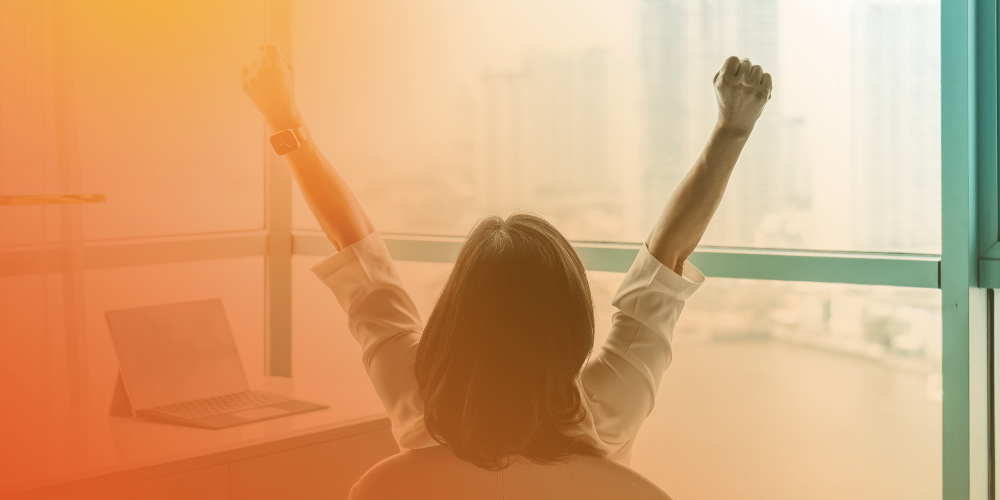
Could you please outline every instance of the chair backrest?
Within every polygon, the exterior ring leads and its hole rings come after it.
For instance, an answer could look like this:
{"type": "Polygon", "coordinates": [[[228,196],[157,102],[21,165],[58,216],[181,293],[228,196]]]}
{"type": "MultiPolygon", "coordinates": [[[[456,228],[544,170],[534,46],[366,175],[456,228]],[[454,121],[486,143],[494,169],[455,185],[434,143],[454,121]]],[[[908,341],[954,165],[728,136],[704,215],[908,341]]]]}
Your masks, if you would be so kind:
{"type": "Polygon", "coordinates": [[[367,471],[352,489],[350,500],[432,499],[441,500],[549,500],[555,498],[582,500],[628,499],[641,500],[669,500],[669,496],[654,484],[629,468],[607,460],[594,457],[576,456],[562,463],[550,465],[541,465],[521,459],[502,471],[485,470],[458,458],[445,445],[431,448],[406,451],[383,460],[367,471]]]}

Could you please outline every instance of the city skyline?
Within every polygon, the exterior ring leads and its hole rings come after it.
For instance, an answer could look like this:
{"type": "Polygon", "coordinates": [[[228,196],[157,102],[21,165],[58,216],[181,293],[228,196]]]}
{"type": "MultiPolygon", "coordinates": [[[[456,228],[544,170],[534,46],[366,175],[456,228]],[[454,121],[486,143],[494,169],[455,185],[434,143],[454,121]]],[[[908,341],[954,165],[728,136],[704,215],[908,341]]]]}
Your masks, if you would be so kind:
{"type": "MultiPolygon", "coordinates": [[[[518,56],[479,60],[430,87],[453,119],[439,150],[398,149],[396,159],[383,155],[393,134],[372,143],[351,144],[344,171],[375,222],[382,231],[462,236],[484,214],[528,210],[546,217],[571,240],[642,242],[671,192],[699,154],[717,116],[711,78],[728,54],[746,55],[775,76],[775,92],[738,163],[726,195],[701,244],[709,246],[930,253],[939,251],[939,69],[919,61],[939,41],[934,1],[862,0],[827,5],[787,0],[640,0],[628,6],[635,21],[634,44],[588,43],[577,33],[575,44],[522,46],[518,56]],[[817,15],[828,21],[813,32],[796,19],[817,15]]],[[[869,297],[866,292],[800,293],[791,287],[784,302],[754,312],[777,335],[794,342],[817,342],[851,352],[903,352],[940,359],[940,337],[906,318],[941,313],[902,289],[869,297]]],[[[699,315],[711,326],[740,311],[727,309],[699,315]]],[[[335,126],[318,122],[315,136],[335,126]]],[[[737,287],[732,300],[752,289],[737,287]]],[[[311,219],[300,198],[298,211],[311,219]]],[[[390,107],[375,114],[406,111],[390,107]]]]}
{"type": "MultiPolygon", "coordinates": [[[[475,49],[452,68],[426,81],[400,79],[399,95],[414,95],[414,103],[400,108],[401,97],[375,105],[366,116],[390,116],[395,123],[376,141],[355,141],[343,150],[345,173],[365,172],[357,193],[388,232],[462,235],[484,214],[528,209],[551,219],[570,239],[640,242],[676,184],[696,160],[716,118],[711,78],[728,54],[746,55],[775,76],[776,90],[737,165],[727,193],[701,244],[712,246],[854,251],[935,253],[940,249],[939,207],[939,68],[919,65],[918,56],[934,57],[938,39],[935,1],[859,0],[828,5],[790,0],[639,0],[621,5],[636,23],[628,41],[598,31],[573,33],[572,41],[538,43],[539,34],[511,39],[507,49],[475,49]],[[417,186],[428,193],[419,204],[400,207],[400,191],[417,186]],[[798,19],[822,16],[826,22],[812,30],[798,19]],[[880,82],[906,81],[898,88],[880,82]]],[[[338,137],[349,131],[334,122],[314,119],[316,137],[338,137]]],[[[296,228],[318,229],[300,198],[296,207],[296,228]]],[[[325,84],[311,94],[328,101],[325,84]]],[[[473,49],[483,44],[464,34],[473,49]]]]}
{"type": "MultiPolygon", "coordinates": [[[[637,81],[609,85],[608,62],[617,59],[617,67],[628,66],[627,56],[602,47],[557,52],[536,49],[523,55],[518,68],[487,72],[473,85],[479,98],[472,107],[473,143],[477,210],[489,211],[533,210],[567,227],[568,237],[587,240],[636,241],[644,236],[672,190],[697,158],[715,119],[715,95],[708,78],[734,46],[774,73],[793,71],[782,62],[779,0],[645,0],[641,1],[637,81]],[[601,54],[603,73],[575,72],[573,79],[552,79],[544,66],[580,67],[586,54],[601,54]],[[557,129],[579,137],[584,130],[599,131],[590,141],[570,144],[544,132],[557,129]],[[539,176],[560,180],[546,196],[539,196],[539,176]],[[589,100],[578,99],[577,89],[594,88],[589,100]],[[562,114],[543,114],[544,107],[562,107],[562,114]],[[540,90],[538,81],[547,79],[549,95],[540,90]],[[631,116],[617,106],[637,108],[631,116]],[[621,123],[630,119],[638,123],[629,128],[621,123]],[[603,167],[593,170],[595,156],[603,167]],[[495,122],[517,119],[519,124],[495,122]]],[[[934,3],[857,0],[841,13],[855,37],[830,65],[849,69],[828,87],[838,87],[838,114],[825,121],[823,111],[772,100],[758,123],[734,173],[727,194],[702,243],[713,246],[916,252],[933,254],[940,245],[937,211],[939,150],[937,73],[917,69],[917,55],[936,44],[934,3]],[[909,84],[897,89],[874,84],[906,77],[909,84]],[[831,136],[827,143],[812,149],[817,134],[831,136]]]]}
{"type": "MultiPolygon", "coordinates": [[[[544,214],[571,239],[639,241],[658,216],[668,196],[697,158],[715,121],[715,99],[710,77],[734,46],[770,72],[783,73],[778,0],[642,0],[640,8],[637,87],[609,85],[613,52],[606,48],[527,52],[515,70],[483,74],[473,106],[476,195],[479,208],[524,207],[544,214]],[[613,103],[631,102],[637,104],[638,134],[631,140],[612,134],[613,103]],[[630,147],[639,149],[631,168],[610,152],[630,147]]],[[[937,44],[935,3],[857,0],[841,13],[852,37],[831,66],[848,69],[837,80],[840,115],[825,126],[838,128],[840,157],[827,159],[810,153],[809,138],[822,116],[776,100],[768,105],[738,163],[724,199],[701,243],[709,245],[745,247],[934,252],[940,243],[938,199],[939,131],[939,76],[922,62],[937,44]],[[817,217],[816,211],[832,212],[832,217],[817,217]]],[[[792,286],[773,295],[776,302],[753,312],[742,307],[696,312],[695,330],[708,329],[710,339],[760,335],[892,362],[906,369],[939,370],[940,332],[923,324],[941,309],[914,301],[914,294],[887,291],[874,294],[848,288],[819,292],[792,286]],[[734,322],[743,326],[734,334],[724,325],[734,322]],[[758,318],[748,331],[746,313],[758,318]]],[[[739,304],[751,288],[733,285],[728,297],[739,304]]]]}

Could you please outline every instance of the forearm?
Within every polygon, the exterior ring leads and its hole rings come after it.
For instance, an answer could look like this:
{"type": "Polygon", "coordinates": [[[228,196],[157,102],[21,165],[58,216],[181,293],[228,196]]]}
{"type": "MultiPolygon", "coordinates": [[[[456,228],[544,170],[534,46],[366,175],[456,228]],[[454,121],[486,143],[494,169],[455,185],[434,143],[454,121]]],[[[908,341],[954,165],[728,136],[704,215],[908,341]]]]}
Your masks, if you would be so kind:
{"type": "Polygon", "coordinates": [[[346,182],[332,166],[316,145],[314,140],[310,139],[295,150],[285,155],[288,164],[310,209],[314,215],[323,231],[338,251],[360,240],[373,232],[374,228],[357,199],[346,182]]]}
{"type": "Polygon", "coordinates": [[[733,131],[718,125],[713,131],[700,157],[669,198],[646,243],[652,256],[679,274],[683,272],[683,263],[694,251],[719,205],[736,162],[749,136],[749,132],[733,131]]]}
{"type": "MultiPolygon", "coordinates": [[[[373,232],[374,228],[347,184],[321,152],[313,140],[309,139],[284,156],[300,188],[309,207],[327,236],[338,251],[362,239],[373,232]]],[[[298,129],[303,123],[294,95],[294,81],[292,65],[282,57],[275,44],[261,45],[257,58],[242,67],[241,78],[243,90],[262,114],[272,133],[281,131],[298,129]]]]}

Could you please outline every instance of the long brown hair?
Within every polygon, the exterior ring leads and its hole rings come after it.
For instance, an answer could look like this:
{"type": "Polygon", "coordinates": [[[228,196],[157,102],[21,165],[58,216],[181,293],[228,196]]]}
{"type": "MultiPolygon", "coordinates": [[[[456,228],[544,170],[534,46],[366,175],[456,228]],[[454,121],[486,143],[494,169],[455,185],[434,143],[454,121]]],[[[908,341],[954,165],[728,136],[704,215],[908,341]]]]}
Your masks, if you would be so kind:
{"type": "Polygon", "coordinates": [[[478,222],[463,245],[452,272],[425,327],[417,351],[416,376],[425,405],[425,423],[432,437],[449,446],[457,456],[487,469],[505,468],[517,454],[539,463],[553,463],[574,454],[604,456],[588,439],[566,432],[586,416],[575,381],[594,343],[594,316],[592,299],[583,261],[569,243],[550,223],[532,214],[516,214],[504,219],[492,216],[478,222]]]}

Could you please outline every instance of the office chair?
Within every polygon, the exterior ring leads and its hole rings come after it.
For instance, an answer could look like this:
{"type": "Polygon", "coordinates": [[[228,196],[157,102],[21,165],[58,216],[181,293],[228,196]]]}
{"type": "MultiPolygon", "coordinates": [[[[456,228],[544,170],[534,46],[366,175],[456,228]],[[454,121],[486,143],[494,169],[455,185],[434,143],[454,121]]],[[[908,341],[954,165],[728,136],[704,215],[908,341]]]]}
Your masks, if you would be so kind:
{"type": "Polygon", "coordinates": [[[351,489],[350,500],[393,500],[397,499],[474,500],[548,500],[557,499],[590,500],[625,499],[634,500],[670,500],[669,496],[654,484],[631,469],[605,459],[586,456],[576,456],[565,462],[552,465],[538,465],[522,458],[503,471],[486,470],[458,458],[445,446],[411,450],[386,458],[369,469],[351,489]]]}

